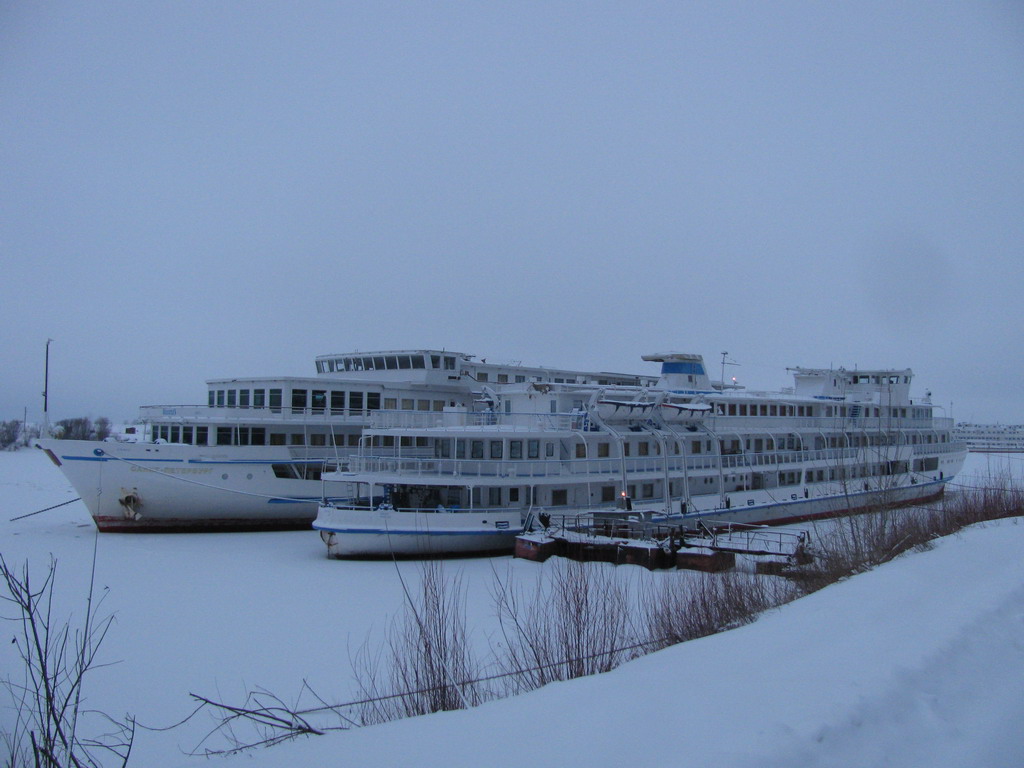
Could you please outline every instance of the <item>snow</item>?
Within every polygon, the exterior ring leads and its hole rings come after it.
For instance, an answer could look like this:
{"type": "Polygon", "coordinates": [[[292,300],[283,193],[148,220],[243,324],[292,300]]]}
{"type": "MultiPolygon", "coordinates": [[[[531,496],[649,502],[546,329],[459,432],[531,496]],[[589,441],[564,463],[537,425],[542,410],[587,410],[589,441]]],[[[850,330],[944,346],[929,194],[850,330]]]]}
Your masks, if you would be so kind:
{"type": "MultiPolygon", "coordinates": [[[[164,768],[204,764],[229,766],[338,765],[384,766],[680,764],[746,766],[966,766],[1018,766],[1024,763],[1024,559],[1024,526],[1016,519],[972,529],[766,614],[748,626],[660,651],[599,676],[563,683],[475,708],[294,741],[268,749],[207,761],[187,754],[213,726],[205,713],[171,731],[138,730],[131,764],[164,768]]],[[[144,726],[168,726],[192,712],[191,692],[239,704],[246,690],[259,686],[291,701],[306,679],[328,700],[343,701],[356,697],[348,659],[365,643],[375,646],[404,605],[398,575],[392,563],[331,561],[315,532],[184,535],[98,535],[79,501],[13,522],[10,518],[75,498],[71,487],[39,451],[0,452],[0,510],[3,514],[3,556],[12,565],[28,559],[36,572],[56,557],[59,604],[80,613],[94,545],[97,553],[97,583],[105,598],[100,612],[117,616],[100,654],[105,665],[87,680],[88,705],[115,715],[131,711],[144,726]]],[[[486,647],[495,630],[491,571],[530,583],[552,566],[502,558],[445,561],[445,571],[463,577],[469,623],[477,646],[486,647]]],[[[1009,468],[1020,478],[1024,457],[970,456],[965,474],[1009,468]]],[[[637,567],[596,565],[630,581],[665,578],[637,567]]],[[[0,669],[11,675],[18,667],[13,644],[0,642],[0,669]]],[[[407,582],[420,577],[417,563],[398,565],[407,582]]]]}

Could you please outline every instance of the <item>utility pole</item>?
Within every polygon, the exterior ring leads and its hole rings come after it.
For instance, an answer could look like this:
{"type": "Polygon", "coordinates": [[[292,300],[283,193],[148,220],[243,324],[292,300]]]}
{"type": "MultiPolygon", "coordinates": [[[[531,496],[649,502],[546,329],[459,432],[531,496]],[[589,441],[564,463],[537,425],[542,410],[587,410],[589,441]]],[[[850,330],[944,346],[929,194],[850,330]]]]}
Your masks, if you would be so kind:
{"type": "Polygon", "coordinates": [[[44,403],[43,404],[44,428],[45,433],[48,437],[49,431],[48,408],[48,379],[49,357],[49,349],[50,345],[53,340],[48,338],[46,344],[44,378],[44,389],[42,394],[44,403]]]}

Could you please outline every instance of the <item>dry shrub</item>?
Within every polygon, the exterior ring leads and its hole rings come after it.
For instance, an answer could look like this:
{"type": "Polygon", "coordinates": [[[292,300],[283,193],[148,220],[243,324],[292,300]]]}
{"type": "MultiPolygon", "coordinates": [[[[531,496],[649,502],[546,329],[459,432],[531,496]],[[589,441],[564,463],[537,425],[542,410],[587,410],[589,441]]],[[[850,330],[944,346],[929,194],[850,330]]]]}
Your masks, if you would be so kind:
{"type": "Polygon", "coordinates": [[[712,574],[678,573],[669,574],[645,595],[644,606],[649,648],[661,648],[716,633],[752,622],[759,613],[778,606],[800,596],[801,592],[795,585],[784,579],[738,572],[712,574]]]}
{"type": "Polygon", "coordinates": [[[547,563],[532,595],[526,596],[507,578],[503,580],[495,576],[493,591],[503,644],[496,652],[498,667],[506,673],[506,695],[531,690],[557,680],[564,680],[607,671],[638,655],[637,638],[631,611],[632,601],[629,588],[618,578],[611,567],[560,559],[547,563]]]}
{"type": "Polygon", "coordinates": [[[365,725],[429,713],[477,706],[488,694],[475,681],[481,676],[479,666],[470,648],[465,619],[465,592],[459,577],[446,577],[438,561],[426,561],[422,564],[419,594],[410,602],[400,623],[393,624],[386,637],[386,651],[373,654],[364,646],[353,663],[357,683],[365,701],[360,704],[358,721],[365,725]]]}

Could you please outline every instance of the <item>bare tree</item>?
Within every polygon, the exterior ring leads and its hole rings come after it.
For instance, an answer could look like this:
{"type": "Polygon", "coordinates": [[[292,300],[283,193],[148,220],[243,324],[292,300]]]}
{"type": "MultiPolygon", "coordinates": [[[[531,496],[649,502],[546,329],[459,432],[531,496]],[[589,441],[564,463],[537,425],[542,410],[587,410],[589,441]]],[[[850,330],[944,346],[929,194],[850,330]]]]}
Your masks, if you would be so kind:
{"type": "Polygon", "coordinates": [[[0,421],[0,449],[7,448],[14,445],[18,440],[21,429],[21,422],[16,419],[11,421],[0,421]]]}
{"type": "Polygon", "coordinates": [[[109,419],[105,417],[100,417],[95,421],[94,425],[95,439],[100,441],[104,440],[111,435],[111,423],[109,419]]]}
{"type": "Polygon", "coordinates": [[[2,681],[10,697],[15,716],[13,725],[2,737],[7,768],[33,767],[38,768],[98,768],[104,764],[101,757],[112,758],[122,767],[127,765],[134,736],[135,722],[129,715],[120,721],[82,707],[85,674],[96,666],[98,650],[113,620],[112,615],[102,619],[95,618],[94,583],[91,577],[84,617],[80,625],[72,627],[70,621],[58,618],[54,611],[54,590],[56,561],[52,560],[41,584],[34,584],[27,561],[18,572],[0,554],[0,575],[5,592],[0,598],[14,609],[14,614],[2,617],[18,626],[13,642],[23,663],[20,678],[9,677],[2,681]],[[87,720],[94,734],[83,735],[83,722],[87,720]]]}

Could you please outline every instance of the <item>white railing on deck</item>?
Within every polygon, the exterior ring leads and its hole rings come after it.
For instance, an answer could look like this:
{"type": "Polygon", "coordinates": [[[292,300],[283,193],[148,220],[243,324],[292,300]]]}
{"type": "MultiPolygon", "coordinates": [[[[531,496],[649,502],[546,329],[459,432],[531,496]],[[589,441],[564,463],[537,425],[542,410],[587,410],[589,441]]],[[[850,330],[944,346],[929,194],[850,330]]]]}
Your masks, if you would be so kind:
{"type": "MultiPolygon", "coordinates": [[[[666,462],[662,456],[552,460],[502,460],[434,458],[411,456],[354,456],[349,459],[349,471],[360,474],[399,475],[406,477],[503,478],[530,479],[560,477],[584,478],[588,476],[621,476],[624,462],[627,475],[659,474],[665,472],[666,462]]],[[[844,448],[813,451],[798,451],[770,454],[727,455],[721,457],[722,470],[737,470],[777,466],[781,468],[794,464],[819,463],[823,466],[855,459],[858,448],[844,448]]],[[[688,471],[718,471],[720,457],[713,455],[701,456],[668,456],[668,471],[675,474],[682,473],[684,460],[688,471]]]]}

